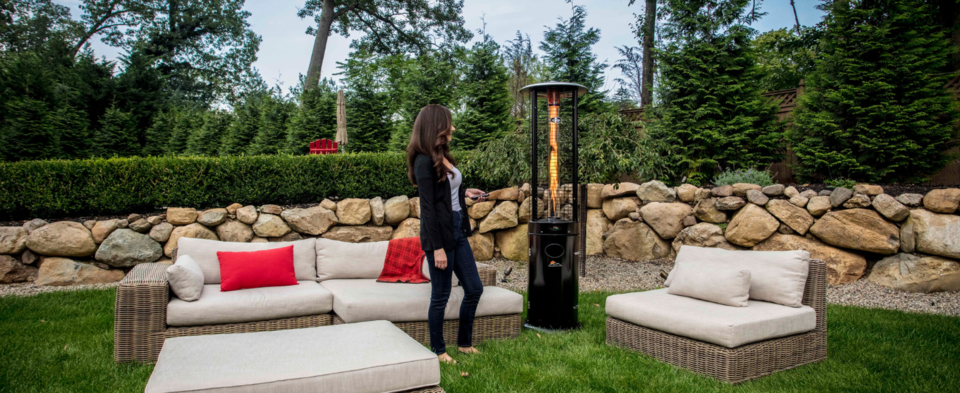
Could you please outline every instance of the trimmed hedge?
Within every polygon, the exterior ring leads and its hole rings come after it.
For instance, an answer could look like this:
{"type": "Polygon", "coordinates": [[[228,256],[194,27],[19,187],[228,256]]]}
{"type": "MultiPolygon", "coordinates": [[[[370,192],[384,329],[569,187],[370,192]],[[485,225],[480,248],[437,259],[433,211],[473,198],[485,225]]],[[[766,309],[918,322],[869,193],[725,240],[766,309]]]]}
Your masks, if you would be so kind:
{"type": "MultiPolygon", "coordinates": [[[[27,219],[37,217],[49,218],[80,215],[121,214],[139,211],[150,211],[176,206],[203,208],[220,207],[236,202],[244,205],[314,203],[330,197],[349,197],[366,198],[416,194],[416,189],[407,181],[405,155],[401,153],[353,153],[326,155],[293,156],[287,155],[213,157],[160,157],[72,160],[30,161],[0,164],[0,220],[27,219]]],[[[482,188],[486,186],[474,181],[468,168],[465,172],[465,184],[482,188]]],[[[469,153],[458,153],[461,167],[469,164],[469,153]]]]}

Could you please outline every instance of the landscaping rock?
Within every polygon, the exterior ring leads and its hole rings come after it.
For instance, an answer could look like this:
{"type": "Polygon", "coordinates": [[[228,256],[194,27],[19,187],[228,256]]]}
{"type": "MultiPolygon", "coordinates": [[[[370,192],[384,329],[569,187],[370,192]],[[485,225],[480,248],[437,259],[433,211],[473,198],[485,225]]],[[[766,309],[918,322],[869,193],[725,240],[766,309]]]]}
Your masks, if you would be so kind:
{"type": "Polygon", "coordinates": [[[496,201],[486,201],[482,202],[478,202],[468,208],[468,216],[475,219],[481,219],[487,216],[492,209],[496,206],[496,201]]]}
{"type": "Polygon", "coordinates": [[[627,220],[617,221],[607,234],[603,244],[603,249],[607,256],[636,261],[645,261],[671,257],[672,249],[669,243],[659,237],[656,232],[644,223],[627,220]]]}
{"type": "Polygon", "coordinates": [[[882,187],[878,185],[874,185],[861,183],[855,185],[853,190],[855,193],[859,193],[864,194],[868,196],[874,196],[878,195],[883,194],[884,191],[882,187]]]}
{"type": "Polygon", "coordinates": [[[871,206],[871,202],[870,198],[866,195],[862,194],[854,194],[851,198],[846,201],[842,206],[847,209],[858,208],[866,208],[871,206]]]}
{"type": "Polygon", "coordinates": [[[836,208],[841,206],[849,199],[853,196],[853,191],[844,187],[838,187],[833,190],[830,195],[830,199],[832,207],[836,208]]]}
{"type": "Polygon", "coordinates": [[[717,198],[706,198],[697,203],[693,210],[693,213],[696,218],[702,221],[712,223],[725,223],[727,220],[727,214],[724,212],[717,209],[716,206],[717,198]]]}
{"type": "Polygon", "coordinates": [[[762,192],[755,190],[748,190],[747,195],[747,200],[752,203],[762,206],[766,204],[769,200],[769,197],[762,192]]]}
{"type": "Polygon", "coordinates": [[[639,205],[639,198],[635,197],[619,197],[621,198],[605,199],[602,205],[602,210],[609,220],[614,221],[627,217],[630,212],[636,211],[639,205]]]}
{"type": "Polygon", "coordinates": [[[751,247],[766,239],[776,232],[779,227],[779,221],[775,218],[763,208],[753,204],[749,204],[744,207],[733,216],[725,232],[725,238],[733,244],[745,247],[751,247]]]}
{"type": "Polygon", "coordinates": [[[960,260],[960,216],[935,213],[921,209],[915,209],[910,211],[910,215],[906,225],[912,225],[912,231],[914,235],[913,241],[916,251],[960,260]]]}
{"type": "Polygon", "coordinates": [[[887,194],[879,194],[874,199],[872,203],[873,208],[885,217],[896,222],[902,221],[909,216],[910,210],[891,196],[887,194]]]}
{"type": "Polygon", "coordinates": [[[473,252],[475,260],[482,261],[493,259],[495,244],[495,238],[493,233],[488,233],[484,234],[478,233],[474,233],[472,236],[468,237],[468,241],[473,252]]]}
{"type": "Polygon", "coordinates": [[[685,245],[701,247],[719,248],[729,250],[737,250],[737,247],[729,243],[724,236],[723,231],[718,225],[707,223],[700,223],[695,225],[685,228],[679,233],[673,241],[672,246],[674,252],[679,252],[680,248],[685,245]]]}
{"type": "Polygon", "coordinates": [[[586,251],[587,255],[594,255],[603,253],[603,235],[609,230],[611,223],[600,209],[588,209],[586,216],[587,223],[586,228],[586,251]]]}
{"type": "Polygon", "coordinates": [[[712,197],[724,198],[722,197],[728,197],[733,195],[733,187],[729,185],[724,186],[716,187],[711,190],[712,197]]]}
{"type": "Polygon", "coordinates": [[[238,210],[244,206],[238,203],[233,203],[225,208],[228,214],[235,215],[237,211],[238,210]]]}
{"type": "Polygon", "coordinates": [[[517,201],[519,194],[519,187],[511,187],[490,192],[488,198],[489,200],[510,201],[517,201]]]}
{"type": "Polygon", "coordinates": [[[512,228],[518,225],[518,206],[516,202],[510,201],[503,201],[498,203],[494,209],[479,223],[479,233],[486,233],[494,230],[501,229],[512,228]]]}
{"type": "Polygon", "coordinates": [[[712,196],[712,191],[704,188],[698,188],[695,193],[694,200],[695,203],[697,203],[712,196]]]}
{"type": "Polygon", "coordinates": [[[906,193],[898,195],[896,198],[897,201],[909,207],[917,207],[921,206],[924,196],[925,195],[913,193],[906,193]]]}
{"type": "Polygon", "coordinates": [[[30,282],[36,280],[38,273],[38,269],[32,266],[28,266],[22,263],[15,258],[9,255],[0,255],[0,284],[6,284],[26,282],[30,282]]]}
{"type": "Polygon", "coordinates": [[[819,259],[826,262],[827,270],[827,283],[831,285],[839,285],[854,282],[863,275],[867,265],[866,259],[862,256],[855,253],[830,246],[814,238],[794,235],[774,234],[768,239],[754,246],[752,250],[761,251],[779,251],[802,250],[808,251],[813,259],[819,259]]]}
{"type": "Polygon", "coordinates": [[[832,190],[828,189],[823,189],[825,190],[821,190],[818,194],[818,196],[824,196],[828,197],[832,194],[832,190]]]}
{"type": "Polygon", "coordinates": [[[475,219],[471,218],[468,217],[470,226],[470,230],[471,232],[475,231],[478,225],[477,226],[477,222],[475,219]]]}
{"type": "Polygon", "coordinates": [[[814,223],[814,219],[806,209],[797,206],[781,199],[775,199],[769,201],[766,206],[767,210],[774,216],[802,236],[806,234],[809,229],[814,223]]]}
{"type": "Polygon", "coordinates": [[[79,223],[67,221],[62,221],[49,224],[35,230],[27,236],[26,247],[39,254],[49,256],[83,257],[92,255],[95,251],[97,246],[89,230],[84,227],[79,223]]]}
{"type": "Polygon", "coordinates": [[[762,189],[759,185],[748,183],[736,183],[732,185],[734,194],[739,197],[746,197],[748,190],[754,190],[759,191],[762,189]]]}
{"type": "Polygon", "coordinates": [[[528,262],[529,258],[528,224],[522,224],[513,228],[493,233],[496,240],[496,246],[500,248],[501,255],[505,258],[516,261],[528,262]]]}
{"type": "MultiPolygon", "coordinates": [[[[520,206],[518,212],[518,223],[525,223],[531,221],[531,210],[533,201],[533,197],[527,197],[520,206]]],[[[538,212],[537,217],[543,217],[545,210],[545,202],[538,200],[537,203],[537,208],[538,212]]]]}
{"type": "Polygon", "coordinates": [[[323,199],[325,200],[321,201],[320,206],[328,210],[336,212],[337,203],[328,199],[323,199]]]}
{"type": "MultiPolygon", "coordinates": [[[[382,198],[378,196],[370,199],[370,206],[372,218],[372,223],[377,226],[383,225],[386,213],[384,205],[382,198]]],[[[409,205],[405,199],[406,210],[409,210],[409,205]]]]}
{"type": "Polygon", "coordinates": [[[676,194],[678,199],[682,202],[692,202],[695,200],[698,187],[686,183],[676,188],[676,194]]]}
{"type": "Polygon", "coordinates": [[[219,240],[216,234],[208,228],[198,223],[194,223],[186,226],[175,227],[170,234],[168,239],[163,249],[165,255],[169,257],[173,257],[173,252],[177,247],[177,243],[180,237],[214,240],[219,240]]]}
{"type": "Polygon", "coordinates": [[[826,243],[839,247],[887,255],[895,254],[898,250],[900,245],[898,228],[885,220],[875,211],[866,209],[850,209],[827,213],[810,228],[810,232],[815,236],[826,243]]]}
{"type": "Polygon", "coordinates": [[[129,268],[141,263],[153,262],[160,258],[163,254],[163,250],[159,243],[155,241],[148,236],[126,228],[114,230],[100,246],[95,255],[96,260],[118,268],[129,268]]]}
{"type": "Polygon", "coordinates": [[[630,220],[637,221],[641,219],[640,213],[635,211],[628,214],[628,217],[630,220]]]}
{"type": "Polygon", "coordinates": [[[152,227],[148,235],[152,239],[160,243],[167,242],[174,228],[169,222],[164,222],[152,227]]]}
{"type": "Polygon", "coordinates": [[[617,184],[608,184],[603,187],[601,191],[601,197],[604,199],[616,198],[631,195],[635,195],[640,187],[638,184],[629,182],[621,182],[617,184]]]}
{"type": "MultiPolygon", "coordinates": [[[[592,183],[587,184],[587,200],[588,208],[594,209],[598,209],[602,207],[602,203],[603,199],[602,194],[604,184],[592,183]]],[[[529,189],[525,193],[526,195],[530,195],[529,189]]]]}
{"type": "Polygon", "coordinates": [[[216,233],[221,241],[230,242],[250,242],[256,236],[250,226],[239,221],[230,220],[216,227],[216,233]]]}
{"type": "Polygon", "coordinates": [[[49,224],[47,221],[37,218],[31,220],[24,223],[23,226],[28,232],[28,234],[32,233],[33,231],[42,227],[49,224]]]}
{"type": "Polygon", "coordinates": [[[789,202],[795,205],[796,206],[803,208],[809,203],[809,199],[801,195],[796,196],[789,199],[789,202]]]}
{"type": "Polygon", "coordinates": [[[257,221],[251,226],[256,236],[269,238],[272,237],[280,237],[285,235],[291,231],[291,229],[283,219],[277,215],[266,213],[261,213],[257,221]]]}
{"type": "Polygon", "coordinates": [[[390,225],[397,225],[408,218],[410,215],[410,207],[409,198],[406,196],[398,196],[388,199],[384,204],[385,218],[385,222],[390,225]]]}
{"type": "Polygon", "coordinates": [[[717,210],[724,211],[733,211],[737,210],[745,205],[747,203],[741,197],[735,196],[726,197],[720,198],[716,201],[716,206],[717,210]]]}
{"type": "Polygon", "coordinates": [[[644,205],[641,209],[641,215],[644,221],[662,238],[667,240],[675,238],[680,231],[684,228],[683,223],[683,219],[691,214],[692,210],[690,206],[684,203],[664,203],[655,202],[644,205]]]}
{"type": "Polygon", "coordinates": [[[26,243],[29,233],[24,227],[0,227],[0,254],[18,254],[22,252],[26,249],[26,243]]]}
{"type": "Polygon", "coordinates": [[[806,208],[810,214],[816,217],[821,216],[831,210],[832,206],[828,196],[818,196],[811,198],[806,206],[806,208]]]}
{"type": "Polygon", "coordinates": [[[673,203],[676,199],[676,191],[673,189],[668,187],[662,182],[656,180],[652,180],[637,187],[636,192],[636,196],[644,203],[658,202],[663,203],[673,203]]]}
{"type": "Polygon", "coordinates": [[[236,216],[239,221],[245,224],[249,225],[255,223],[259,217],[259,213],[254,206],[248,205],[237,210],[236,216]]]}
{"type": "Polygon", "coordinates": [[[197,220],[200,224],[210,227],[214,227],[221,224],[226,220],[227,216],[227,210],[222,208],[217,208],[211,209],[201,212],[197,220]]]}
{"type": "Polygon", "coordinates": [[[131,222],[129,226],[130,229],[142,234],[148,233],[151,229],[153,225],[149,223],[146,219],[141,218],[141,219],[131,222]]]}
{"type": "Polygon", "coordinates": [[[76,262],[70,259],[64,258],[46,258],[39,270],[35,284],[38,286],[65,286],[95,284],[102,284],[120,281],[124,278],[124,272],[120,270],[108,270],[102,269],[90,264],[76,262]]]}
{"type": "Polygon", "coordinates": [[[764,194],[771,197],[783,195],[785,189],[784,185],[780,184],[773,184],[775,185],[770,185],[762,188],[761,191],[764,194]]]}
{"type": "Polygon", "coordinates": [[[118,221],[117,219],[117,224],[118,228],[127,228],[129,224],[129,222],[125,219],[119,219],[118,221]]]}
{"type": "Polygon", "coordinates": [[[22,263],[28,265],[32,265],[36,263],[40,260],[39,256],[28,249],[23,251],[20,259],[22,263]]]}
{"type": "Polygon", "coordinates": [[[391,239],[407,238],[412,237],[420,237],[420,219],[416,218],[408,218],[399,223],[396,229],[392,232],[391,239]]]}
{"type": "Polygon", "coordinates": [[[173,225],[187,225],[195,222],[198,217],[198,212],[193,208],[179,208],[173,207],[167,209],[166,216],[166,220],[173,225]]]}
{"type": "Polygon", "coordinates": [[[132,213],[128,215],[127,220],[130,223],[134,222],[142,218],[142,216],[138,214],[134,213],[132,213]]]}
{"type": "Polygon", "coordinates": [[[420,210],[419,197],[414,197],[409,200],[410,206],[410,217],[419,218],[420,218],[420,210]]]}
{"type": "Polygon", "coordinates": [[[934,256],[921,256],[910,254],[903,253],[885,258],[875,264],[870,273],[868,280],[887,287],[910,292],[927,293],[945,291],[960,291],[960,265],[956,261],[934,256]]]}
{"type": "Polygon", "coordinates": [[[782,234],[788,234],[788,235],[797,233],[794,230],[787,225],[781,222],[781,223],[778,229],[778,232],[782,234]]]}
{"type": "Polygon", "coordinates": [[[87,220],[82,223],[85,228],[90,229],[92,230],[95,225],[97,221],[95,220],[87,220]]]}
{"type": "Polygon", "coordinates": [[[265,238],[257,237],[256,236],[249,242],[252,243],[269,243],[269,240],[265,238]]]}
{"type": "Polygon", "coordinates": [[[913,229],[913,224],[909,219],[901,226],[900,233],[900,249],[902,252],[913,253],[915,250],[915,233],[913,229]]]}
{"type": "Polygon", "coordinates": [[[799,191],[794,187],[793,186],[789,186],[784,189],[783,195],[787,198],[791,198],[795,197],[799,195],[799,191]]]}
{"type": "Polygon", "coordinates": [[[96,222],[93,227],[90,231],[95,243],[102,243],[114,230],[118,229],[118,219],[110,219],[109,220],[99,221],[96,222]]]}
{"type": "Polygon", "coordinates": [[[818,194],[817,192],[812,190],[805,190],[799,194],[800,196],[808,199],[808,200],[819,195],[818,194]]]}
{"type": "Polygon", "coordinates": [[[146,217],[146,221],[153,226],[158,225],[164,220],[161,216],[151,216],[147,218],[146,217]]]}
{"type": "Polygon", "coordinates": [[[280,206],[273,204],[269,204],[261,206],[260,211],[263,214],[268,214],[279,215],[282,213],[282,209],[280,206]]]}
{"type": "Polygon", "coordinates": [[[339,223],[345,225],[363,225],[370,221],[372,214],[369,203],[366,199],[352,198],[348,198],[337,203],[337,209],[336,213],[339,223]]]}
{"type": "Polygon", "coordinates": [[[303,236],[296,232],[291,232],[279,238],[275,237],[269,239],[270,242],[290,242],[294,241],[303,240],[303,236]]]}
{"type": "Polygon", "coordinates": [[[955,212],[960,204],[960,189],[956,188],[949,189],[937,189],[929,191],[923,199],[923,205],[929,210],[938,213],[943,213],[950,214],[955,212]]]}
{"type": "Polygon", "coordinates": [[[322,234],[337,223],[337,217],[335,213],[320,206],[316,206],[309,208],[296,208],[283,211],[281,216],[288,226],[296,232],[315,236],[322,234]]]}
{"type": "Polygon", "coordinates": [[[390,239],[393,233],[393,228],[389,226],[335,226],[320,236],[327,239],[355,243],[386,241],[390,239]]]}
{"type": "Polygon", "coordinates": [[[689,227],[697,224],[697,221],[695,217],[691,215],[689,215],[683,219],[683,226],[685,227],[689,227]]]}

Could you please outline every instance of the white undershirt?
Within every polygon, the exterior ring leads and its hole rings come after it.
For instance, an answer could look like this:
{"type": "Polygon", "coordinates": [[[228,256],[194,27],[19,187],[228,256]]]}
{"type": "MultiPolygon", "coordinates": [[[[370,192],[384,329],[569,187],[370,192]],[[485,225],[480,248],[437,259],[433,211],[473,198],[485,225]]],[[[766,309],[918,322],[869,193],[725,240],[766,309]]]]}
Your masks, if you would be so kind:
{"type": "Polygon", "coordinates": [[[462,183],[462,176],[459,170],[455,166],[451,167],[452,173],[448,173],[448,177],[450,185],[451,194],[452,202],[452,211],[461,211],[461,207],[459,203],[459,187],[462,183]]]}

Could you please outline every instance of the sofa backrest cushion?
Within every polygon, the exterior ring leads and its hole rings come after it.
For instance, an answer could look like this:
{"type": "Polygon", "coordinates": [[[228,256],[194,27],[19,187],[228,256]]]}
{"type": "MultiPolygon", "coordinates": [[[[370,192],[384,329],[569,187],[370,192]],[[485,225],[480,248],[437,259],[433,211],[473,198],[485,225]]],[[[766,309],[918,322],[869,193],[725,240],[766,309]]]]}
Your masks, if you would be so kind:
{"type": "Polygon", "coordinates": [[[383,268],[389,241],[358,243],[352,243],[320,238],[316,238],[317,281],[323,281],[331,279],[374,279],[378,278],[383,268]]]}
{"type": "Polygon", "coordinates": [[[711,302],[736,307],[747,307],[748,305],[751,276],[749,270],[738,270],[718,265],[706,266],[706,265],[693,269],[688,265],[683,265],[676,268],[685,270],[677,275],[668,289],[668,294],[690,297],[711,302]]]}
{"type": "Polygon", "coordinates": [[[166,269],[166,275],[171,289],[177,297],[185,301],[191,302],[199,299],[203,290],[204,282],[204,275],[202,270],[192,257],[188,255],[178,256],[177,262],[166,269]]]}
{"type": "Polygon", "coordinates": [[[809,253],[803,250],[785,251],[734,251],[715,248],[704,248],[684,245],[678,252],[674,269],[670,273],[664,285],[669,287],[678,274],[685,272],[688,268],[696,270],[704,266],[714,266],[718,264],[736,270],[748,270],[751,274],[750,299],[770,302],[792,307],[801,307],[805,284],[809,271],[809,253]],[[677,268],[683,265],[683,269],[677,268]]]}
{"type": "Polygon", "coordinates": [[[190,255],[204,271],[204,284],[220,284],[220,268],[217,251],[233,251],[237,252],[252,251],[258,251],[293,246],[295,276],[297,280],[316,280],[317,275],[316,268],[316,249],[315,245],[316,239],[312,238],[291,242],[251,243],[228,242],[181,237],[178,241],[178,258],[183,255],[190,255]]]}

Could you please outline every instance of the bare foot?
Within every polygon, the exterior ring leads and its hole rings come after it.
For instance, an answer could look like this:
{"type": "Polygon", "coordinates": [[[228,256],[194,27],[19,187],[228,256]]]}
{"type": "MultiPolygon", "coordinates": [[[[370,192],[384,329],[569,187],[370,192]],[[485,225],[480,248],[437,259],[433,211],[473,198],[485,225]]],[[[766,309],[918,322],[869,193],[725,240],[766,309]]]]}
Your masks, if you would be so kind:
{"type": "Polygon", "coordinates": [[[479,354],[480,352],[474,347],[459,347],[459,351],[463,353],[472,354],[479,354]]]}
{"type": "Polygon", "coordinates": [[[445,354],[438,355],[438,360],[443,363],[450,364],[457,364],[456,360],[455,360],[448,355],[449,354],[443,353],[445,354]]]}

